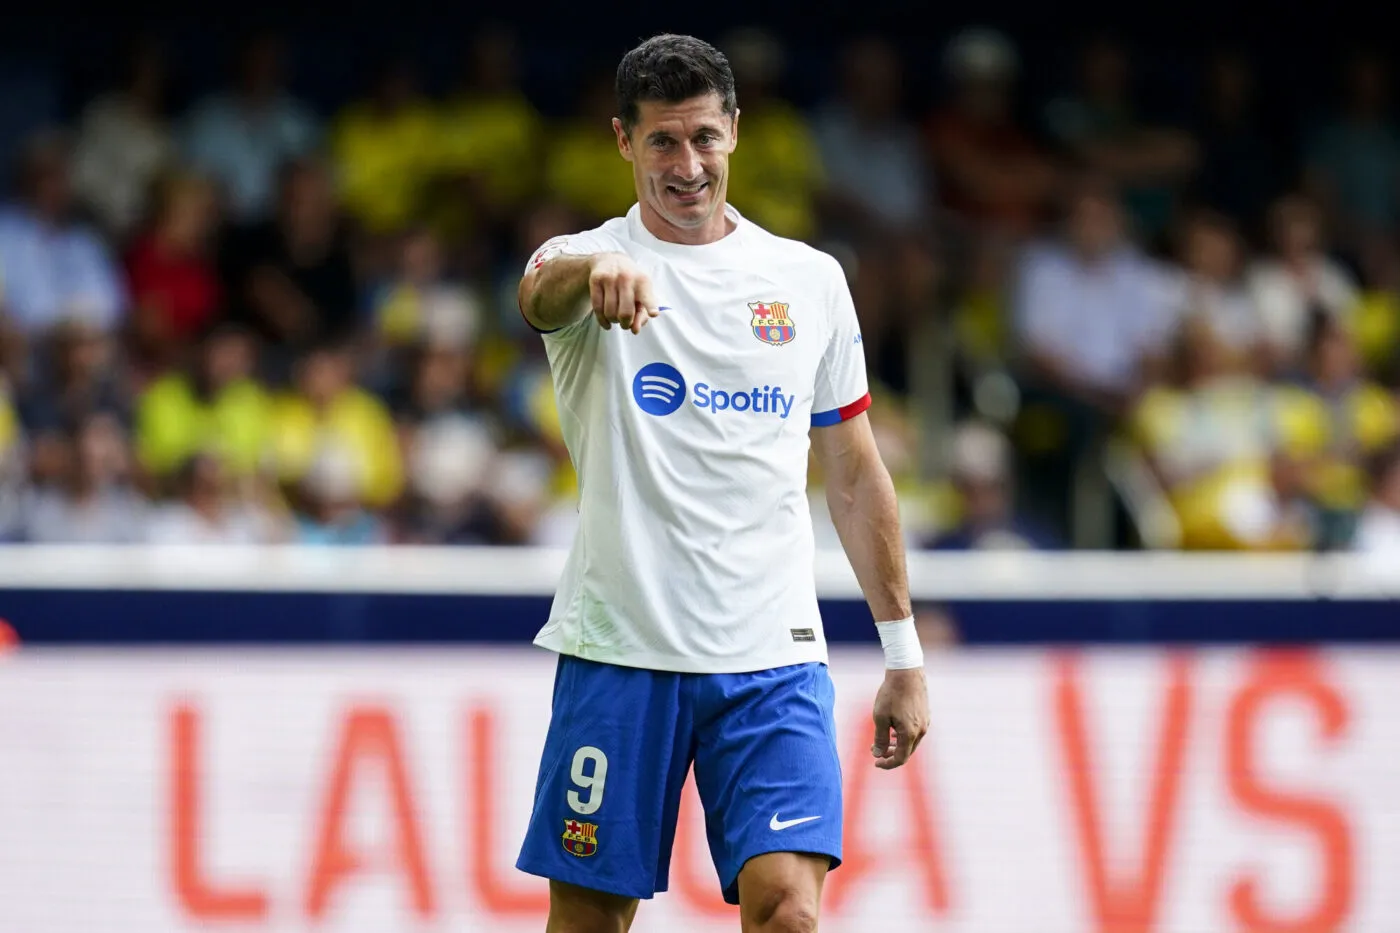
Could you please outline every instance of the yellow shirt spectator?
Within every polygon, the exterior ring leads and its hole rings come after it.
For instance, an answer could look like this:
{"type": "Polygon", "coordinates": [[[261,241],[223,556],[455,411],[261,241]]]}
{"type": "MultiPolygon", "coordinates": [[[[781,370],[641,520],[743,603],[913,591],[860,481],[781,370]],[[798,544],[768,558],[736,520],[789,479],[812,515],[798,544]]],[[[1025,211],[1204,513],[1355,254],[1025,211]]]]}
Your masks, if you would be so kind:
{"type": "Polygon", "coordinates": [[[0,381],[0,460],[18,436],[18,420],[9,396],[9,392],[4,383],[0,381]]]}
{"type": "Polygon", "coordinates": [[[342,199],[348,211],[373,232],[394,232],[410,222],[421,205],[424,190],[436,166],[437,122],[432,109],[424,103],[411,102],[389,111],[368,103],[350,105],[337,119],[332,136],[332,147],[342,199]]]}
{"type": "Polygon", "coordinates": [[[284,482],[296,482],[304,476],[324,442],[330,442],[349,451],[355,460],[364,504],[371,507],[385,507],[397,499],[403,487],[403,469],[397,435],[389,411],[378,399],[363,390],[351,387],[339,392],[320,410],[304,396],[290,394],[277,398],[272,407],[272,446],[279,477],[284,482]]]}
{"type": "Polygon", "coordinates": [[[154,475],[166,476],[174,472],[191,456],[202,451],[216,451],[231,474],[244,477],[254,474],[263,462],[269,437],[268,428],[269,399],[264,390],[253,380],[244,378],[233,381],[207,398],[200,397],[191,378],[183,374],[173,373],[160,378],[144,391],[137,402],[135,443],[137,454],[144,467],[154,475]]]}
{"type": "Polygon", "coordinates": [[[1366,493],[1365,476],[1362,464],[1366,456],[1379,450],[1400,435],[1400,418],[1395,399],[1379,386],[1363,382],[1332,399],[1305,387],[1284,387],[1278,391],[1275,407],[1281,451],[1303,467],[1310,492],[1319,504],[1330,509],[1349,511],[1359,508],[1364,502],[1366,493]]]}
{"type": "Polygon", "coordinates": [[[546,171],[547,186],[551,192],[570,207],[597,222],[624,215],[636,201],[636,192],[630,165],[621,158],[615,138],[604,125],[577,124],[564,128],[551,143],[546,171]]]}
{"type": "Polygon", "coordinates": [[[1272,435],[1264,387],[1248,379],[1219,379],[1188,389],[1161,387],[1148,391],[1131,416],[1130,428],[1137,443],[1153,463],[1181,527],[1181,547],[1194,550],[1225,550],[1279,547],[1280,508],[1272,489],[1270,466],[1272,435]]]}
{"type": "Polygon", "coordinates": [[[467,173],[479,176],[486,184],[486,193],[500,205],[520,204],[532,195],[539,181],[541,120],[529,101],[518,92],[491,96],[461,96],[446,103],[438,114],[438,162],[440,170],[451,173],[467,173]]]}
{"type": "Polygon", "coordinates": [[[756,106],[743,106],[740,122],[739,142],[731,158],[728,198],[745,216],[779,236],[809,241],[817,227],[815,199],[824,179],[817,146],[807,122],[800,112],[785,102],[769,98],[756,106]]]}

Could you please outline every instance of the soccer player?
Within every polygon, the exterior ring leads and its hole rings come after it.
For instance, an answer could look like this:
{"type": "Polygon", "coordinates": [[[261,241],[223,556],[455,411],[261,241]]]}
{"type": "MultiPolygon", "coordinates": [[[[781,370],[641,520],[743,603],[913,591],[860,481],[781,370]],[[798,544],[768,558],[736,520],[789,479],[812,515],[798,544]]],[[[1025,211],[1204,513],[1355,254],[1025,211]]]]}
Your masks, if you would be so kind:
{"type": "Polygon", "coordinates": [[[632,167],[638,201],[623,218],[543,244],[529,262],[518,292],[522,313],[545,336],[565,439],[580,479],[580,525],[551,612],[535,643],[559,653],[552,713],[519,869],[551,879],[548,933],[612,933],[629,929],[640,899],[665,890],[681,789],[692,763],[705,813],[709,846],[726,901],[738,904],[744,933],[815,931],[824,875],[841,861],[842,798],[827,655],[815,593],[813,533],[805,490],[809,450],[816,449],[839,534],[876,621],[888,668],[874,703],[874,766],[891,769],[907,762],[928,726],[927,691],[910,602],[894,491],[864,413],[870,402],[856,313],[839,263],[816,249],[764,232],[726,203],[727,164],[738,140],[739,114],[730,65],[715,48],[695,38],[662,34],[625,55],[615,81],[620,115],[612,121],[620,154],[632,167]]]}

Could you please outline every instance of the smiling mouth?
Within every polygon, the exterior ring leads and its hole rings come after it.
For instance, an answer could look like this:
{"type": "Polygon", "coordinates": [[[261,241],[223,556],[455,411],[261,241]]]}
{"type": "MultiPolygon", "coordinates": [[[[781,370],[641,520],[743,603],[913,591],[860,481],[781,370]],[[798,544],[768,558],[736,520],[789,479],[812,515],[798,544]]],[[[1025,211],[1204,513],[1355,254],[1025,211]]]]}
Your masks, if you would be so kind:
{"type": "Polygon", "coordinates": [[[696,184],[683,186],[679,185],[667,185],[667,191],[678,198],[685,199],[689,199],[697,197],[708,187],[709,181],[696,184]]]}

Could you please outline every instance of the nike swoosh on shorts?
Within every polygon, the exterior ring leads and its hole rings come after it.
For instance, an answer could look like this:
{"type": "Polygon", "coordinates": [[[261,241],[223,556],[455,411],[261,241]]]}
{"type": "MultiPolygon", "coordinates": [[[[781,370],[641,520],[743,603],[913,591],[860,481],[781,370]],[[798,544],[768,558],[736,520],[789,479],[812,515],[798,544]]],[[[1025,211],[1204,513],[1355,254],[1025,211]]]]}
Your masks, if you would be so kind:
{"type": "Polygon", "coordinates": [[[784,821],[779,819],[779,814],[775,813],[769,823],[769,828],[774,831],[780,831],[790,827],[820,819],[820,815],[816,816],[811,816],[784,821]]]}

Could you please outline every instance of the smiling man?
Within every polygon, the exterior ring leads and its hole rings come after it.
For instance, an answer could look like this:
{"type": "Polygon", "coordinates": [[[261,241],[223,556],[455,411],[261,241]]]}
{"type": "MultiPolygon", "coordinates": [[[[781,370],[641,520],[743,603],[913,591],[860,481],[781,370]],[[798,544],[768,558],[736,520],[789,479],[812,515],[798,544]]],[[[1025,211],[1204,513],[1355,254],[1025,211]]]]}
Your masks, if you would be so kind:
{"type": "Polygon", "coordinates": [[[681,790],[692,763],[724,899],[738,905],[743,933],[804,933],[815,930],[824,875],[841,860],[841,777],[833,726],[834,700],[813,577],[814,539],[805,490],[809,450],[815,450],[825,476],[831,513],[877,624],[888,670],[874,702],[874,765],[888,770],[907,761],[927,728],[927,692],[909,598],[894,490],[864,414],[870,403],[856,313],[842,271],[831,256],[757,228],[725,201],[730,159],[740,135],[734,80],[726,59],[710,45],[690,37],[663,34],[628,52],[617,69],[618,151],[632,167],[638,202],[624,218],[543,244],[528,264],[519,292],[522,314],[545,336],[566,443],[581,481],[580,525],[550,616],[535,643],[559,653],[553,710],[519,869],[551,879],[548,933],[616,933],[629,929],[640,899],[665,890],[681,790]]]}

